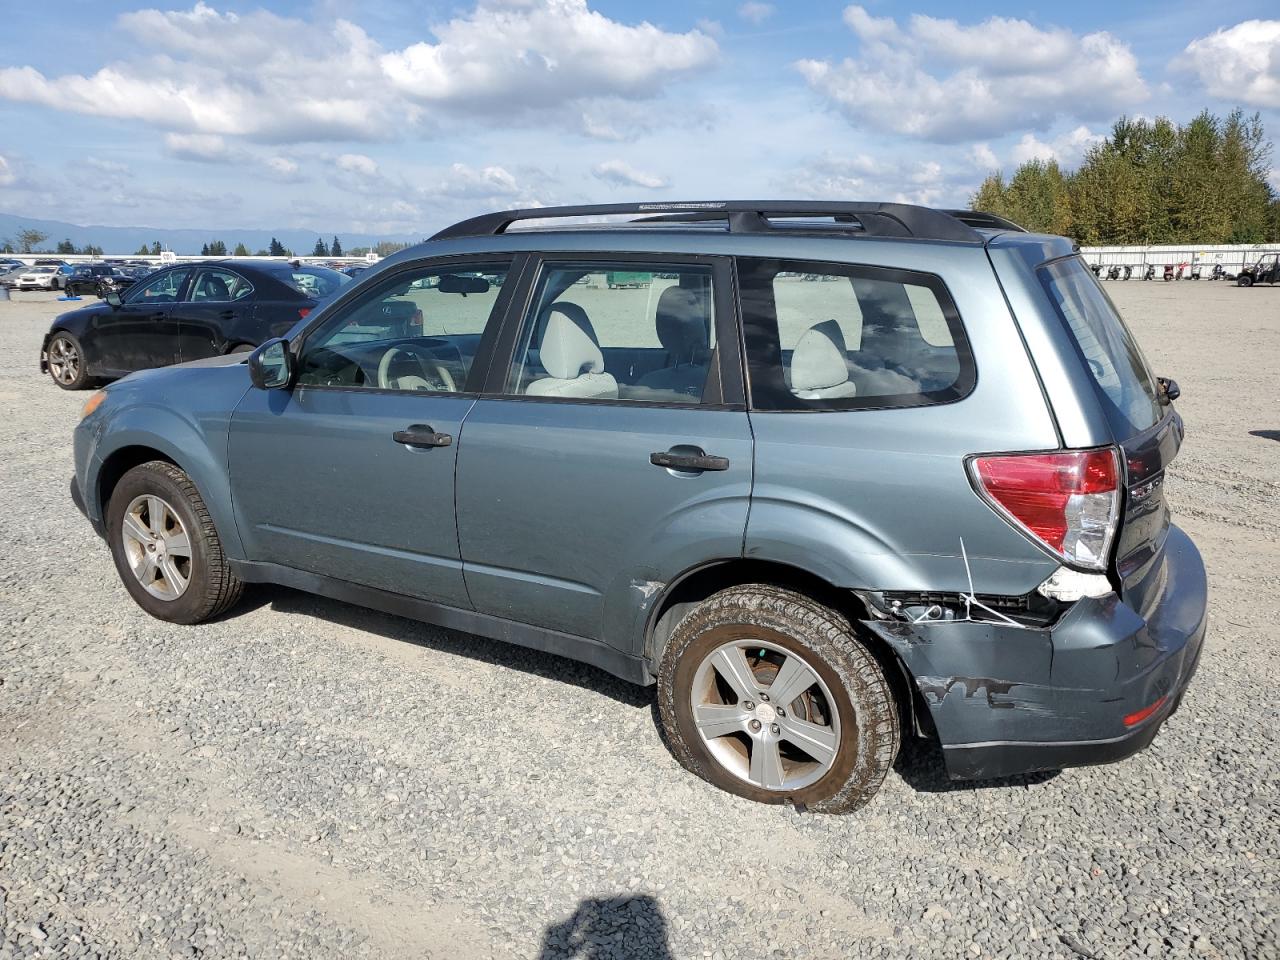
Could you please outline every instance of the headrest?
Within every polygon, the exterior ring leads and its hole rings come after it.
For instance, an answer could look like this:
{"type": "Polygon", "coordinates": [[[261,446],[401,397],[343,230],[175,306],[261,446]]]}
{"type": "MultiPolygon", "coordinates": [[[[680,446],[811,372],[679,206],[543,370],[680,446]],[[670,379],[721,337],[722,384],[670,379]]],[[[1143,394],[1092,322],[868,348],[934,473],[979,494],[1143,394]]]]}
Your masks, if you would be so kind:
{"type": "Polygon", "coordinates": [[[229,290],[227,285],[220,276],[208,276],[205,281],[206,295],[212,299],[226,299],[229,295],[229,290]]]}
{"type": "Polygon", "coordinates": [[[549,313],[541,343],[539,356],[542,364],[551,377],[564,380],[573,379],[584,373],[600,373],[604,371],[604,361],[600,349],[584,329],[572,320],[561,309],[549,313]]]}
{"type": "Polygon", "coordinates": [[[657,336],[665,350],[673,354],[678,363],[693,362],[709,350],[709,334],[705,299],[695,291],[672,285],[662,292],[656,305],[655,320],[657,336]]]}
{"type": "Polygon", "coordinates": [[[846,382],[849,378],[844,336],[836,320],[830,320],[814,325],[802,335],[793,352],[790,366],[792,391],[797,393],[826,389],[846,382]]]}
{"type": "Polygon", "coordinates": [[[546,323],[545,319],[553,313],[560,313],[572,321],[588,335],[592,342],[598,346],[599,342],[598,337],[586,312],[580,305],[569,301],[557,301],[544,309],[544,330],[546,323]]]}

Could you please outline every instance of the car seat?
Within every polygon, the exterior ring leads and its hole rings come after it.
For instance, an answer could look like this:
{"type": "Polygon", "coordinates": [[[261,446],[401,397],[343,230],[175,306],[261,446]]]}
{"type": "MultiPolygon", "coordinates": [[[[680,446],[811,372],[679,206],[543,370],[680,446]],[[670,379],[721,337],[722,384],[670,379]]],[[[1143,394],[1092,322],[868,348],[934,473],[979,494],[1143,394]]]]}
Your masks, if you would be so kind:
{"type": "Polygon", "coordinates": [[[791,391],[800,399],[833,399],[853,397],[857,392],[856,385],[850,380],[844,336],[838,323],[833,319],[811,326],[801,337],[792,353],[789,369],[791,391]]]}
{"type": "Polygon", "coordinates": [[[605,372],[603,354],[586,330],[560,309],[549,313],[540,346],[539,361],[549,375],[530,382],[524,391],[528,396],[539,396],[614,399],[618,398],[618,384],[613,375],[605,372]]]}

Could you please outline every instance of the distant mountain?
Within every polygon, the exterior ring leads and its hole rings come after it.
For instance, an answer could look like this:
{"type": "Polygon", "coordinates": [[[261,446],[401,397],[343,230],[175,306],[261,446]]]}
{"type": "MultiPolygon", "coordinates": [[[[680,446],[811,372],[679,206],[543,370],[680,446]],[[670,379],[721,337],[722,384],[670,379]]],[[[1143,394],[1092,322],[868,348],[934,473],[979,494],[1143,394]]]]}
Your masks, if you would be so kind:
{"type": "MultiPolygon", "coordinates": [[[[149,245],[158,240],[163,247],[182,255],[197,255],[205,243],[221,239],[231,251],[241,242],[252,252],[267,248],[273,236],[299,256],[309,255],[314,248],[317,237],[322,236],[326,244],[331,243],[335,230],[320,235],[310,230],[287,229],[272,230],[250,229],[173,229],[135,226],[119,227],[96,225],[83,226],[64,222],[0,213],[0,242],[6,239],[14,240],[21,229],[34,229],[47,234],[49,238],[41,245],[51,251],[59,241],[68,239],[79,248],[90,244],[100,247],[109,255],[133,254],[144,244],[149,245]]],[[[344,250],[360,247],[371,247],[380,241],[415,243],[424,239],[426,235],[392,234],[361,234],[336,231],[344,250]]]]}

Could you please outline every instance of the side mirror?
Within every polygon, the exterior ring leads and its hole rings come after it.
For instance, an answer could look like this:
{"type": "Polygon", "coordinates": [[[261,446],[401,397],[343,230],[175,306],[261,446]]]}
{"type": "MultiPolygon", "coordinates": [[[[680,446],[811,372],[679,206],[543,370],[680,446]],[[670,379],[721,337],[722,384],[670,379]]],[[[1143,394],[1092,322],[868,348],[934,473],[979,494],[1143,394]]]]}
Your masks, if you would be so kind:
{"type": "Polygon", "coordinates": [[[1176,381],[1172,379],[1158,376],[1157,381],[1160,401],[1163,405],[1167,405],[1172,402],[1178,399],[1180,395],[1180,389],[1176,381]]]}
{"type": "Polygon", "coordinates": [[[266,390],[287,388],[292,384],[294,372],[294,359],[286,340],[277,338],[266,342],[250,353],[247,362],[252,383],[257,388],[266,390]]]}
{"type": "Polygon", "coordinates": [[[122,300],[119,292],[114,290],[108,292],[104,298],[105,302],[110,305],[113,309],[118,308],[122,305],[122,300]]]}

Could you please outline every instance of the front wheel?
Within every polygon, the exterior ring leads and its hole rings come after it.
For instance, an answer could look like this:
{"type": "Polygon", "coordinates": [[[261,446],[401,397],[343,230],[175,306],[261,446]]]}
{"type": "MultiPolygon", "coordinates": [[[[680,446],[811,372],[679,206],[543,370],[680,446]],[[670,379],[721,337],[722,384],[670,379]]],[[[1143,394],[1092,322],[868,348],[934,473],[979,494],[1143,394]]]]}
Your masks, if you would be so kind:
{"type": "Polygon", "coordinates": [[[82,390],[88,383],[89,379],[83,350],[78,340],[72,334],[60,330],[51,339],[46,350],[46,365],[51,378],[60,387],[67,390],[82,390]]]}
{"type": "Polygon", "coordinates": [[[1242,275],[1237,278],[1237,285],[1241,287],[1247,287],[1251,286],[1253,282],[1251,277],[1246,275],[1242,275]]]}
{"type": "Polygon", "coordinates": [[[107,508],[107,536],[117,571],[129,594],[146,612],[159,619],[182,624],[194,624],[217,616],[238,601],[244,585],[231,571],[209,512],[195,485],[181,469],[166,461],[152,461],[131,469],[118,481],[107,508]]]}
{"type": "Polygon", "coordinates": [[[900,737],[897,704],[880,666],[843,617],[803,595],[765,585],[747,585],[724,590],[698,606],[676,628],[659,667],[658,698],[662,726],[675,757],[691,772],[731,793],[763,803],[790,803],[822,813],[847,813],[862,807],[876,794],[896,756],[900,737]]]}

